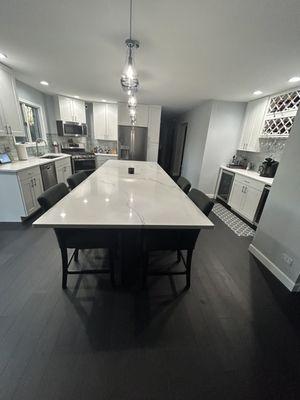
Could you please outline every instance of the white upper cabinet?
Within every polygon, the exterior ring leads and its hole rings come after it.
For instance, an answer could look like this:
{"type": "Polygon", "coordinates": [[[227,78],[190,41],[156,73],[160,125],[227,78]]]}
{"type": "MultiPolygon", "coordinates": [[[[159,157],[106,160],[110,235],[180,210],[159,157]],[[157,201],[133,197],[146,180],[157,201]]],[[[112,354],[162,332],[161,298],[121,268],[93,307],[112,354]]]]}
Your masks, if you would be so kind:
{"type": "Polygon", "coordinates": [[[118,105],[110,103],[93,103],[93,117],[94,135],[95,139],[117,141],[118,139],[118,105]]]}
{"type": "Polygon", "coordinates": [[[56,119],[59,120],[70,122],[86,123],[85,101],[74,99],[62,96],[58,96],[57,101],[56,115],[56,119]]]}
{"type": "MultiPolygon", "coordinates": [[[[136,126],[141,127],[148,127],[149,111],[149,107],[146,105],[137,105],[136,112],[136,126]]],[[[119,103],[118,106],[118,124],[120,125],[127,126],[131,126],[131,122],[130,120],[128,107],[127,103],[119,103]]]]}
{"type": "Polygon", "coordinates": [[[86,123],[86,113],[85,102],[81,100],[75,99],[73,99],[73,115],[75,119],[75,122],[84,123],[86,123]]]}
{"type": "Polygon", "coordinates": [[[264,98],[249,102],[246,109],[242,131],[241,141],[239,146],[239,150],[243,150],[247,151],[258,152],[260,151],[259,146],[259,137],[263,128],[264,119],[266,114],[269,99],[270,98],[266,97],[264,98]]]}
{"type": "Polygon", "coordinates": [[[15,81],[14,77],[9,69],[1,65],[0,66],[0,134],[10,134],[24,136],[24,126],[22,121],[20,105],[16,94],[15,81]]]}

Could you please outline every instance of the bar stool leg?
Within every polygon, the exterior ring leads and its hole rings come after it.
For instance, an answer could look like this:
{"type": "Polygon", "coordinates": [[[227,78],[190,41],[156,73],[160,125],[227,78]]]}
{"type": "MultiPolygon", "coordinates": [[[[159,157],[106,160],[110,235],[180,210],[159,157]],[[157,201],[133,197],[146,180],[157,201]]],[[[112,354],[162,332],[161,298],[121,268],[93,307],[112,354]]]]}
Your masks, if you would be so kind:
{"type": "Polygon", "coordinates": [[[62,264],[62,288],[65,289],[66,289],[67,285],[68,265],[68,255],[67,248],[61,248],[62,264]]]}
{"type": "Polygon", "coordinates": [[[193,250],[188,250],[187,252],[186,269],[186,285],[185,290],[188,290],[190,288],[191,274],[191,266],[192,260],[193,250]]]}

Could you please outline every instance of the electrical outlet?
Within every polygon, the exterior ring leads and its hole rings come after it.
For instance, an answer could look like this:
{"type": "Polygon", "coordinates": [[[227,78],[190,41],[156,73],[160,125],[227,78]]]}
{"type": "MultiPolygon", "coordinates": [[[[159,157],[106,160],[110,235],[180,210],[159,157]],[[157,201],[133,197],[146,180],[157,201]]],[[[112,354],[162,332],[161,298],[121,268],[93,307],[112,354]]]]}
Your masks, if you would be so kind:
{"type": "Polygon", "coordinates": [[[282,253],[282,255],[281,255],[283,260],[287,265],[292,266],[294,259],[287,254],[286,253],[282,253]]]}

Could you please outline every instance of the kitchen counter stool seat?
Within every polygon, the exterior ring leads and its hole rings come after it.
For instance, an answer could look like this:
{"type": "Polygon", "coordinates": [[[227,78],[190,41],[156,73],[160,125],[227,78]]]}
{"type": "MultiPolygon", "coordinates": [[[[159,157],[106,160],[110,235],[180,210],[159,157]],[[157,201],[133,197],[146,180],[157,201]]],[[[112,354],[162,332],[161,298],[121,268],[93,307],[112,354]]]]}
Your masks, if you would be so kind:
{"type": "Polygon", "coordinates": [[[87,178],[87,174],[83,171],[82,171],[75,173],[69,177],[67,179],[68,184],[71,189],[72,190],[87,178]]]}
{"type": "Polygon", "coordinates": [[[176,184],[183,190],[185,194],[188,194],[191,188],[191,184],[185,177],[181,176],[177,179],[176,184]]]}
{"type": "MultiPolygon", "coordinates": [[[[60,247],[62,260],[62,287],[64,290],[67,286],[67,278],[68,274],[79,274],[102,273],[110,273],[110,279],[113,286],[115,282],[114,277],[114,252],[117,248],[117,241],[115,232],[113,230],[105,229],[80,229],[56,228],[54,230],[60,247]],[[78,262],[78,255],[79,249],[109,249],[109,259],[110,269],[78,270],[73,270],[71,271],[68,269],[73,259],[78,262]],[[68,249],[75,249],[70,259],[68,259],[68,249]]],[[[38,197],[38,201],[45,213],[47,211],[69,193],[67,186],[63,183],[59,183],[48,189],[38,197]]]]}
{"type": "MultiPolygon", "coordinates": [[[[169,276],[174,275],[186,275],[186,290],[190,288],[191,272],[191,267],[193,251],[200,231],[200,229],[168,229],[162,230],[150,229],[143,231],[142,261],[143,277],[143,285],[145,288],[148,275],[165,275],[169,276]],[[185,271],[148,271],[149,257],[149,252],[160,250],[177,250],[177,262],[183,261],[185,267],[185,271]],[[183,256],[182,251],[186,251],[186,258],[183,256]]],[[[208,216],[214,204],[204,193],[196,189],[192,189],[188,195],[198,208],[207,216],[208,216]]]]}
{"type": "Polygon", "coordinates": [[[96,274],[109,273],[112,286],[115,286],[114,269],[114,255],[117,250],[117,235],[114,230],[104,229],[88,229],[56,228],[55,232],[61,252],[62,262],[62,287],[64,290],[67,286],[67,278],[68,274],[96,274]],[[78,251],[80,250],[89,249],[108,249],[109,253],[109,268],[76,270],[68,270],[74,256],[75,261],[78,261],[78,251]],[[68,258],[68,249],[76,249],[69,260],[68,258]]]}

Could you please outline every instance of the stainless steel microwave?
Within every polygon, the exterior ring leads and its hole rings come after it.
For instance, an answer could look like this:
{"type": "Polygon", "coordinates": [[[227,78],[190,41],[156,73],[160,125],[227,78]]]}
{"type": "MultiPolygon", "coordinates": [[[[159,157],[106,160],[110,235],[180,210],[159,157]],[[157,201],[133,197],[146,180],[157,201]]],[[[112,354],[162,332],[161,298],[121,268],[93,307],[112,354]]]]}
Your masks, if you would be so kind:
{"type": "Polygon", "coordinates": [[[57,122],[56,120],[57,127],[57,131],[59,136],[87,136],[87,125],[84,123],[73,122],[69,122],[58,120],[57,122]]]}

